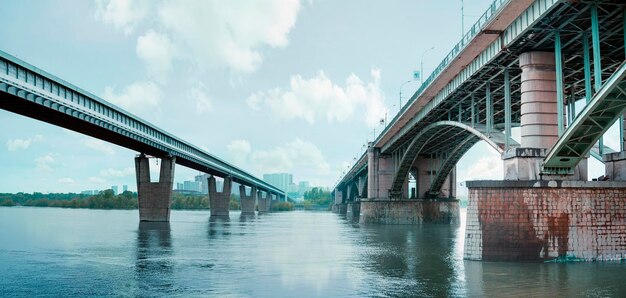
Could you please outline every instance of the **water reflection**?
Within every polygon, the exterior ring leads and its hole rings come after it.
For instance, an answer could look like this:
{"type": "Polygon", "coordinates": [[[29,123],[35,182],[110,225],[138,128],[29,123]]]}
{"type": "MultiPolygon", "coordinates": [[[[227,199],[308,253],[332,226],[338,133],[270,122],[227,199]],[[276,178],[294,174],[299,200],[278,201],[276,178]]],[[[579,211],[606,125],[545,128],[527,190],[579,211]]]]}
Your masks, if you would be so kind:
{"type": "Polygon", "coordinates": [[[227,216],[210,216],[209,220],[208,231],[208,239],[216,239],[222,236],[227,237],[231,235],[230,228],[231,223],[230,222],[230,218],[227,216]]]}
{"type": "Polygon", "coordinates": [[[170,224],[167,222],[140,222],[137,233],[137,243],[135,273],[139,289],[144,293],[155,291],[165,293],[173,291],[173,277],[174,265],[170,224]]]}
{"type": "MultiPolygon", "coordinates": [[[[256,219],[256,216],[253,214],[246,214],[242,213],[239,218],[239,222],[241,223],[252,222],[256,219]]],[[[242,226],[246,224],[240,224],[242,226]]]]}
{"type": "Polygon", "coordinates": [[[359,230],[365,241],[361,254],[364,259],[363,264],[368,271],[376,274],[386,283],[385,288],[389,289],[391,295],[444,296],[455,296],[463,294],[462,285],[457,285],[460,273],[455,265],[455,238],[458,226],[430,224],[415,226],[408,225],[390,226],[364,225],[359,230]]]}

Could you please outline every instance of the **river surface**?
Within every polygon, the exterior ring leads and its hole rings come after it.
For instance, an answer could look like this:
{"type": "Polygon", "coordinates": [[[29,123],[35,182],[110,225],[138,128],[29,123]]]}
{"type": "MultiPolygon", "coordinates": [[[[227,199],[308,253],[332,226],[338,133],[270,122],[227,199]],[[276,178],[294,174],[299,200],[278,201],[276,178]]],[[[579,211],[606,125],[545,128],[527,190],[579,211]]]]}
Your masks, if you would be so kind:
{"type": "Polygon", "coordinates": [[[207,211],[172,211],[170,224],[138,224],[138,210],[124,211],[84,210],[26,207],[0,207],[0,296],[186,296],[243,297],[387,297],[468,296],[609,297],[626,296],[626,263],[607,263],[529,264],[464,261],[462,257],[464,227],[443,225],[399,226],[381,226],[353,224],[333,213],[300,211],[262,215],[251,218],[240,218],[239,212],[231,212],[230,221],[210,220],[207,211]]]}

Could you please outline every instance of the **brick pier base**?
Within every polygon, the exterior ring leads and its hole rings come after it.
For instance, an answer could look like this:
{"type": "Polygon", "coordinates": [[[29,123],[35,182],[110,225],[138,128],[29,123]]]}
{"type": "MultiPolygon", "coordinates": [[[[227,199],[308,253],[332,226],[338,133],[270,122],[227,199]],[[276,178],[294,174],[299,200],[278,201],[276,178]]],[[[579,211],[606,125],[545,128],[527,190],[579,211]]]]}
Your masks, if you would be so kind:
{"type": "Polygon", "coordinates": [[[432,223],[455,224],[459,224],[459,206],[458,201],[414,200],[393,200],[361,199],[360,206],[360,223],[391,224],[413,224],[432,223]]]}
{"type": "Polygon", "coordinates": [[[470,260],[499,261],[526,261],[535,262],[555,260],[569,261],[578,260],[590,261],[621,260],[626,258],[626,182],[610,181],[468,181],[469,197],[469,205],[467,211],[464,258],[470,260]]]}

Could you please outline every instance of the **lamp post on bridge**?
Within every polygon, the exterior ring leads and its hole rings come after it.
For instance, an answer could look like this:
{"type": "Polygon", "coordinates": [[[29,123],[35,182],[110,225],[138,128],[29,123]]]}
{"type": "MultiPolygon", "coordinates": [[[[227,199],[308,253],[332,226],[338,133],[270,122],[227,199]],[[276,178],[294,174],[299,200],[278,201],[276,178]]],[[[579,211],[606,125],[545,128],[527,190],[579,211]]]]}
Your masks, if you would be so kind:
{"type": "Polygon", "coordinates": [[[420,64],[420,86],[423,85],[423,79],[424,75],[423,66],[423,62],[425,54],[429,52],[430,51],[435,49],[435,47],[432,47],[424,51],[421,57],[420,64]]]}

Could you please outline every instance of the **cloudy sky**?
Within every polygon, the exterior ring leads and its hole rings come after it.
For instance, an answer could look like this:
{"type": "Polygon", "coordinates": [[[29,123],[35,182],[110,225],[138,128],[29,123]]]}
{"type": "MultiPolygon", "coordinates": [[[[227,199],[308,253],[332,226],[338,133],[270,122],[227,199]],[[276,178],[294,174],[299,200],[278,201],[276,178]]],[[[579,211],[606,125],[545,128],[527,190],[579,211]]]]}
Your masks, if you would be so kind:
{"type": "MultiPolygon", "coordinates": [[[[436,47],[424,55],[424,72],[432,70],[461,37],[461,0],[375,0],[164,1],[0,0],[0,49],[79,86],[259,176],[272,172],[292,172],[296,181],[307,180],[314,185],[332,186],[354,157],[362,153],[363,145],[382,129],[378,121],[388,113],[390,119],[398,110],[400,84],[412,78],[412,72],[419,69],[422,54],[431,47],[436,47]]],[[[2,168],[0,192],[61,192],[108,188],[112,185],[128,184],[131,190],[136,189],[133,158],[136,152],[24,117],[0,110],[0,164],[2,168]]],[[[481,142],[459,163],[459,180],[502,177],[500,156],[481,142]]],[[[488,6],[492,0],[465,1],[465,27],[469,27],[488,6]]],[[[177,166],[176,181],[192,179],[198,172],[177,166]]],[[[418,84],[410,82],[402,90],[407,97],[414,92],[418,84]]]]}

